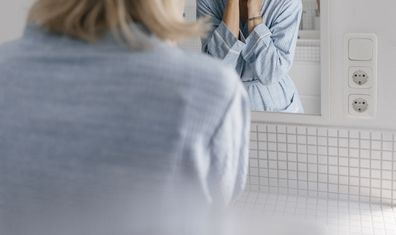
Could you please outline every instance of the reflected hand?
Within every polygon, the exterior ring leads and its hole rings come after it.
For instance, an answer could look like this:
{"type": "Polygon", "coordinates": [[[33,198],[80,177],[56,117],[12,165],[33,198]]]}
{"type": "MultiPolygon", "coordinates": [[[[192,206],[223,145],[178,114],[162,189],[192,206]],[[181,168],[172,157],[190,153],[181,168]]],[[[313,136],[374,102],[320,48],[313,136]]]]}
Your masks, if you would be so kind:
{"type": "Polygon", "coordinates": [[[249,32],[252,32],[256,26],[262,23],[263,23],[263,19],[261,17],[261,11],[263,4],[263,0],[247,0],[248,14],[248,28],[249,32]]]}
{"type": "Polygon", "coordinates": [[[249,13],[249,18],[261,16],[261,11],[263,4],[263,0],[247,0],[248,11],[249,13]]]}

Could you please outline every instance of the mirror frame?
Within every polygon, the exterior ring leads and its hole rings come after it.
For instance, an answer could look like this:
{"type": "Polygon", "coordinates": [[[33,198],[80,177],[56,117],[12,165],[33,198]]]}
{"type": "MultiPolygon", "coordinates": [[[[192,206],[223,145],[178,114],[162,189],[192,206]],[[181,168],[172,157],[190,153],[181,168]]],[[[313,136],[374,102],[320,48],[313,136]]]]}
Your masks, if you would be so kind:
{"type": "Polygon", "coordinates": [[[331,43],[330,20],[330,0],[321,0],[321,24],[321,33],[320,31],[321,39],[321,60],[320,64],[321,68],[321,114],[301,114],[281,113],[259,112],[252,112],[252,123],[279,123],[302,124],[318,124],[323,123],[330,120],[330,96],[331,84],[330,80],[331,76],[331,43]]]}

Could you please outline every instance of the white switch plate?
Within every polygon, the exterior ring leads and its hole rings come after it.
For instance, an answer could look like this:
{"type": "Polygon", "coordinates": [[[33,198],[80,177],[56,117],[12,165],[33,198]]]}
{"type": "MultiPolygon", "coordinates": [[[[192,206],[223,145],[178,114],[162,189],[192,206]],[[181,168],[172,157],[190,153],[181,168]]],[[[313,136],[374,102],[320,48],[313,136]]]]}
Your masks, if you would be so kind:
{"type": "Polygon", "coordinates": [[[349,46],[348,52],[349,60],[354,61],[371,61],[373,58],[374,45],[374,41],[369,38],[350,38],[348,42],[349,46]]]}
{"type": "Polygon", "coordinates": [[[345,115],[349,118],[353,119],[358,118],[375,118],[377,114],[378,86],[378,73],[377,69],[378,63],[378,40],[376,34],[358,34],[354,33],[352,34],[346,34],[344,40],[344,61],[345,71],[344,88],[345,106],[344,104],[345,115]],[[361,97],[369,101],[368,112],[357,112],[352,109],[352,100],[361,97]],[[367,83],[362,85],[356,84],[353,80],[353,75],[356,71],[367,73],[368,78],[367,83]]]}

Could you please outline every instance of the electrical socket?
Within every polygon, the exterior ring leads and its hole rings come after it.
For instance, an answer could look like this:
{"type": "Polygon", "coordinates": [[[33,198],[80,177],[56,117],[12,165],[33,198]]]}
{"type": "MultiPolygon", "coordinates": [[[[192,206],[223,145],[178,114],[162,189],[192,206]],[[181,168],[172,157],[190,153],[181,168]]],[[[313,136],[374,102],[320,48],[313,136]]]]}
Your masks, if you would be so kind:
{"type": "Polygon", "coordinates": [[[349,113],[354,116],[358,116],[367,117],[373,116],[374,108],[374,104],[370,95],[363,95],[355,94],[349,96],[349,103],[348,101],[349,107],[349,113]]]}
{"type": "Polygon", "coordinates": [[[363,113],[367,111],[369,106],[368,102],[369,101],[363,98],[358,98],[354,100],[353,99],[352,106],[352,107],[354,111],[359,113],[363,113]]]}
{"type": "Polygon", "coordinates": [[[373,81],[374,79],[372,69],[369,67],[350,67],[349,72],[349,85],[351,88],[355,88],[366,89],[371,88],[373,85],[373,81]]]}

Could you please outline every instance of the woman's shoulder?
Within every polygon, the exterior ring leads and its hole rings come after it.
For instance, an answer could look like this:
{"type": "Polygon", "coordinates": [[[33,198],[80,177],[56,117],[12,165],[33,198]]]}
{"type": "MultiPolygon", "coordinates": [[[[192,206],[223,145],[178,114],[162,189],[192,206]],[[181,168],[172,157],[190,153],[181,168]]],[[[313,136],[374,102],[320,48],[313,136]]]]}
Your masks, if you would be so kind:
{"type": "Polygon", "coordinates": [[[173,55],[169,57],[178,60],[178,63],[184,67],[188,71],[199,71],[199,73],[190,75],[195,75],[200,77],[212,80],[211,77],[216,77],[217,82],[228,82],[226,83],[235,82],[239,82],[240,80],[237,75],[234,68],[223,63],[221,60],[200,52],[190,51],[178,48],[168,53],[173,55]]]}
{"type": "Polygon", "coordinates": [[[226,65],[220,60],[199,52],[186,51],[182,49],[175,49],[167,52],[169,56],[165,56],[169,59],[166,63],[171,67],[174,67],[178,72],[174,74],[181,79],[183,83],[188,83],[187,87],[192,91],[197,91],[197,89],[204,93],[209,93],[225,99],[230,99],[235,92],[244,92],[244,88],[241,81],[234,68],[226,65]]]}

